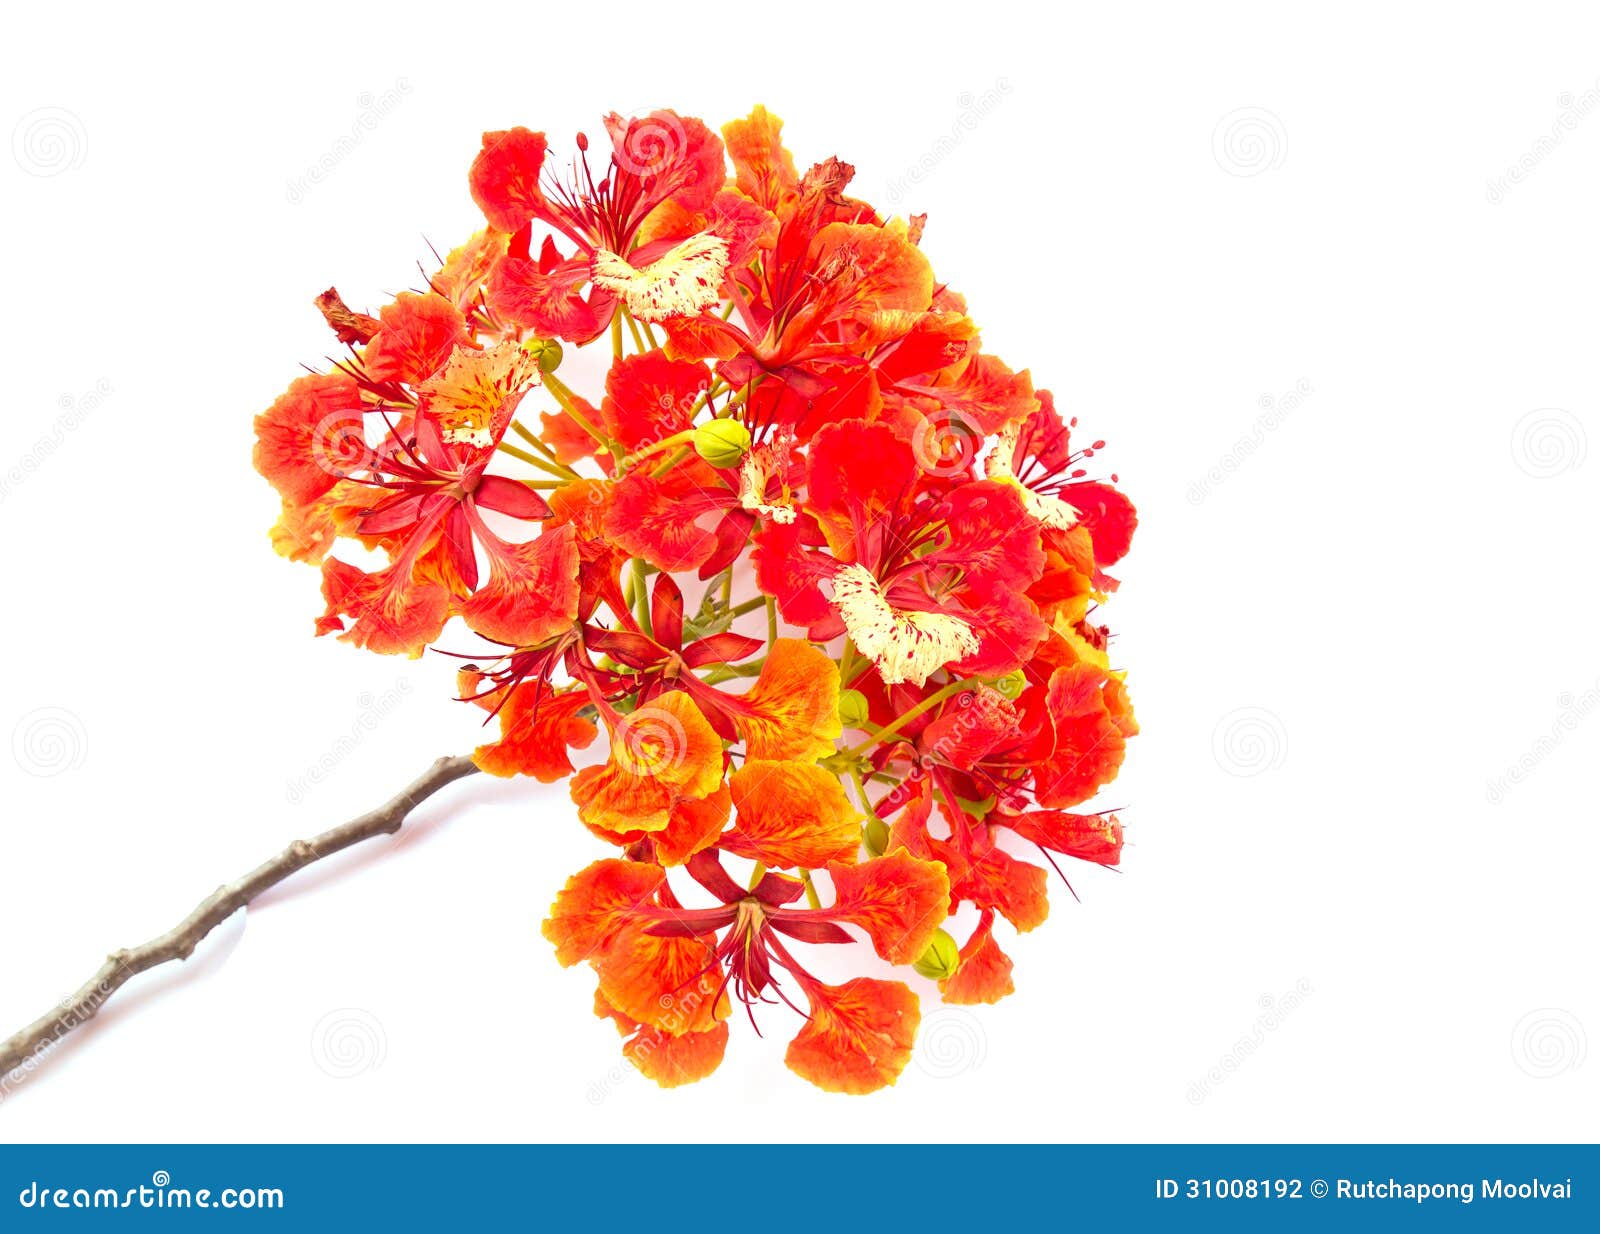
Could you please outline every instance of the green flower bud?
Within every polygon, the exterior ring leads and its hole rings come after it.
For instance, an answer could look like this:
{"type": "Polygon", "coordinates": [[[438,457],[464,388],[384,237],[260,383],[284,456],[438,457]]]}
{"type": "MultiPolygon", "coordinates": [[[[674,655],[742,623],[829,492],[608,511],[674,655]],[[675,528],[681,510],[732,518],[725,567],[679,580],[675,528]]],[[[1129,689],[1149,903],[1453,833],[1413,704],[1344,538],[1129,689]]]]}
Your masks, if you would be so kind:
{"type": "Polygon", "coordinates": [[[1021,670],[1016,670],[996,680],[993,687],[996,691],[1009,700],[1016,700],[1023,692],[1026,686],[1026,676],[1021,670]]]}
{"type": "Polygon", "coordinates": [[[751,440],[748,429],[738,421],[726,419],[714,419],[695,428],[693,432],[693,445],[699,456],[714,467],[729,468],[737,466],[749,448],[751,440]]]}
{"type": "Polygon", "coordinates": [[[554,372],[560,365],[564,357],[563,349],[559,341],[552,339],[530,339],[522,344],[524,350],[537,358],[538,366],[541,372],[547,374],[554,372]]]}
{"type": "Polygon", "coordinates": [[[858,728],[869,719],[868,701],[863,693],[853,689],[846,689],[841,691],[839,698],[839,718],[844,728],[858,728]]]}
{"type": "Polygon", "coordinates": [[[951,935],[941,928],[935,932],[932,942],[920,958],[912,966],[917,973],[931,980],[944,980],[953,975],[959,965],[959,948],[951,935]]]}
{"type": "Polygon", "coordinates": [[[887,826],[880,818],[872,817],[863,825],[863,841],[868,851],[875,857],[882,856],[887,848],[889,840],[889,831],[887,826]]]}

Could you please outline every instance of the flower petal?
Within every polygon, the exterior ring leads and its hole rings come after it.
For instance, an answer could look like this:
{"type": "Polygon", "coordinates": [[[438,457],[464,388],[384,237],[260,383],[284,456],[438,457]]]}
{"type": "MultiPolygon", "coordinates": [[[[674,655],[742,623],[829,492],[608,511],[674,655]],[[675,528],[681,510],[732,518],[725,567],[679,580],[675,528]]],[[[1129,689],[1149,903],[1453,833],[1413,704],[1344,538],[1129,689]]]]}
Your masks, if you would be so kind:
{"type": "Polygon", "coordinates": [[[903,850],[855,865],[827,864],[836,894],[835,905],[827,912],[832,918],[854,924],[866,931],[879,955],[893,964],[909,964],[921,957],[945,919],[951,891],[945,867],[941,862],[920,860],[903,850]]]}
{"type": "Polygon", "coordinates": [[[810,1018],[790,1044],[784,1060],[790,1069],[825,1091],[855,1094],[869,1093],[894,1083],[910,1059],[921,1010],[916,996],[905,984],[858,977],[839,986],[807,984],[806,990],[810,1003],[810,1018]]]}
{"type": "Polygon", "coordinates": [[[818,868],[830,861],[854,862],[861,846],[858,818],[835,775],[811,763],[750,758],[728,778],[737,815],[736,830],[723,837],[725,850],[783,868],[818,868]]]}
{"type": "Polygon", "coordinates": [[[803,640],[784,638],[775,640],[754,686],[744,695],[735,716],[735,725],[746,743],[747,756],[754,759],[812,761],[832,754],[842,730],[838,712],[840,681],[838,665],[818,648],[803,640]]]}

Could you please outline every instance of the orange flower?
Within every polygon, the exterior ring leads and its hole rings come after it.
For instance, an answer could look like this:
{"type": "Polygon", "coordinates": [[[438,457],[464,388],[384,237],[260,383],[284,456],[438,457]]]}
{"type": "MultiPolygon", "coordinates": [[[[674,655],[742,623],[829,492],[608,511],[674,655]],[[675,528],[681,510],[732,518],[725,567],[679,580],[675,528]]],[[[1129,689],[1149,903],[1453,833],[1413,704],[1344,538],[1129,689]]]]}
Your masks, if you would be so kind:
{"type": "Polygon", "coordinates": [[[796,165],[777,118],[760,106],[720,130],[671,110],[607,116],[572,158],[551,159],[546,135],[521,126],[485,133],[467,182],[487,224],[428,274],[425,288],[357,312],[330,286],[315,302],[342,349],[330,372],[299,378],[256,420],[255,463],[282,503],[271,543],[286,558],[320,566],[325,607],[314,628],[375,652],[458,657],[459,693],[499,727],[473,754],[485,772],[569,783],[581,824],[613,852],[567,880],[542,927],[563,966],[587,963],[599,982],[593,1010],[618,1028],[627,1060],[664,1088],[707,1077],[726,1055],[735,1000],[751,1019],[780,1003],[801,1017],[786,1056],[793,1072],[826,1090],[862,1094],[894,1083],[911,1056],[920,1010],[907,985],[846,971],[841,958],[913,968],[952,1004],[994,1004],[1015,988],[996,922],[1020,934],[1047,920],[1049,873],[1063,857],[1114,867],[1124,850],[1120,816],[1086,803],[1114,780],[1138,727],[1106,614],[1138,519],[1116,478],[1090,474],[1106,443],[1081,436],[1028,371],[987,352],[967,300],[935,274],[921,216],[894,219],[851,193],[855,169],[838,156],[796,165]],[[824,982],[799,961],[800,945],[841,947],[824,982]],[[604,763],[574,772],[572,750],[590,747],[603,722],[610,742],[604,763]],[[568,350],[601,340],[601,365],[569,364],[568,350]],[[963,945],[947,934],[977,915],[963,945]]]}

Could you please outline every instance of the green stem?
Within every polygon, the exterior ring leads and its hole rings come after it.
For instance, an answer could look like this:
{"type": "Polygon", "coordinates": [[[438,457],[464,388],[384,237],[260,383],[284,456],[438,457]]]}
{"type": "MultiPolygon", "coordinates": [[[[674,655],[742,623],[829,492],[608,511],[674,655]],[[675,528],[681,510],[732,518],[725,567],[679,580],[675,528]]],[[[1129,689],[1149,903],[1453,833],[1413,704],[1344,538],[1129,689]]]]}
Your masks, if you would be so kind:
{"type": "Polygon", "coordinates": [[[753,871],[749,885],[749,889],[753,891],[767,873],[767,865],[763,862],[758,862],[753,871]]]}
{"type": "Polygon", "coordinates": [[[668,459],[659,467],[651,473],[653,478],[660,478],[668,473],[692,453],[692,446],[683,445],[668,459]]]}
{"type": "Polygon", "coordinates": [[[627,461],[633,466],[654,454],[666,449],[692,442],[693,436],[693,429],[683,431],[661,440],[641,447],[632,453],[627,461]]]}
{"type": "Polygon", "coordinates": [[[647,579],[647,563],[641,558],[634,558],[633,563],[633,601],[635,609],[636,620],[644,633],[653,635],[647,579]]]}
{"type": "Polygon", "coordinates": [[[950,682],[895,719],[873,736],[846,751],[852,755],[861,755],[877,742],[892,735],[909,722],[952,695],[981,683],[976,680],[961,679],[950,682]]]}
{"type": "Polygon", "coordinates": [[[591,423],[577,408],[575,395],[565,384],[551,373],[544,376],[544,385],[552,394],[567,414],[598,443],[610,450],[615,454],[620,453],[620,448],[591,423]]]}
{"type": "Polygon", "coordinates": [[[818,911],[821,907],[820,899],[814,885],[810,871],[802,868],[800,872],[805,891],[807,901],[811,909],[818,911]]]}

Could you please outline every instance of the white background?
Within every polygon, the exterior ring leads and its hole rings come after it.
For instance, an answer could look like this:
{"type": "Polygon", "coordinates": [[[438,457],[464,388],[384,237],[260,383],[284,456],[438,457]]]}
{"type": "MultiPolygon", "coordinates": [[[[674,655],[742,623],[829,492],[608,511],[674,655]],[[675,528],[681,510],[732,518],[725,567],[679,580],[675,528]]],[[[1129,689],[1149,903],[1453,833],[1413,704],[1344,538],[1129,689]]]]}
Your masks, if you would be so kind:
{"type": "Polygon", "coordinates": [[[172,976],[143,978],[0,1104],[0,1139],[505,1139],[1594,1140],[1600,1103],[1595,898],[1600,649],[1595,623],[1600,321],[1600,15],[1580,3],[1406,15],[1385,4],[1294,16],[1276,6],[1007,6],[660,5],[621,18],[578,5],[267,6],[258,15],[131,6],[26,7],[10,14],[0,116],[5,237],[0,740],[0,1033],[21,1027],[89,975],[106,951],[163,931],[207,892],[282,846],[384,799],[433,758],[479,739],[443,660],[391,661],[310,636],[318,577],[275,557],[265,539],[277,500],[250,468],[251,416],[330,345],[310,298],[332,282],[358,307],[415,284],[426,237],[444,250],[480,225],[464,179],[483,128],[544,127],[558,149],[605,111],[671,106],[718,124],[766,101],[803,166],[835,152],[855,164],[863,196],[931,215],[924,243],[939,275],[968,295],[988,347],[1050,388],[1106,450],[1143,520],[1108,616],[1144,728],[1112,793],[1131,836],[1122,875],[1085,870],[1042,929],[1013,943],[1018,994],[992,1010],[928,1012],[926,1049],[894,1089],[860,1101],[819,1094],[780,1065],[793,1015],[769,1013],[762,1041],[737,1022],[727,1063],[709,1082],[667,1094],[625,1068],[612,1030],[590,1016],[591,977],[558,969],[536,925],[564,877],[600,853],[560,788],[468,782],[419,811],[417,830],[281,887],[172,976]]]}

